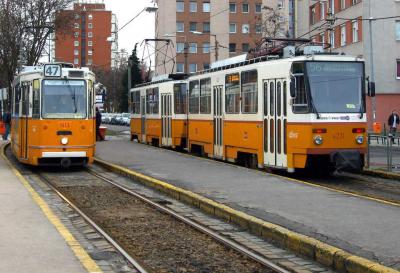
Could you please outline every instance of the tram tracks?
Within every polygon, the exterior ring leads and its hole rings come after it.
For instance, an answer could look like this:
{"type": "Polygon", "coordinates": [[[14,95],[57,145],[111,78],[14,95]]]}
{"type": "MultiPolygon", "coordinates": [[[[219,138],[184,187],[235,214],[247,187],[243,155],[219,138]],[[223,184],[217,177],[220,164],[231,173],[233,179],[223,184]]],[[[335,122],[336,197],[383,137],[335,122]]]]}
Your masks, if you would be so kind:
{"type": "Polygon", "coordinates": [[[141,272],[290,272],[274,264],[262,256],[227,238],[169,209],[160,202],[156,202],[133,191],[99,174],[89,170],[86,174],[79,173],[81,183],[77,184],[73,179],[67,179],[69,184],[56,178],[61,176],[57,173],[41,173],[37,176],[48,184],[67,202],[92,225],[111,243],[141,272]],[[146,248],[137,241],[148,244],[146,248]]]}

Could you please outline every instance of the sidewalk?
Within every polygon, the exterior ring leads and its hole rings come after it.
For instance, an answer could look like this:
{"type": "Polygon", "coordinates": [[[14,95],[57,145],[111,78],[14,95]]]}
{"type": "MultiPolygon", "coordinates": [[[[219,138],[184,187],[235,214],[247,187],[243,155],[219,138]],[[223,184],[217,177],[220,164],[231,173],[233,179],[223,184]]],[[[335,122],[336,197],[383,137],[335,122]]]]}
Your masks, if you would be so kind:
{"type": "MultiPolygon", "coordinates": [[[[87,272],[66,242],[54,226],[44,214],[25,186],[21,182],[7,164],[2,156],[0,156],[0,262],[0,272],[29,272],[54,273],[87,272]]],[[[0,139],[0,148],[6,142],[0,139]]]]}

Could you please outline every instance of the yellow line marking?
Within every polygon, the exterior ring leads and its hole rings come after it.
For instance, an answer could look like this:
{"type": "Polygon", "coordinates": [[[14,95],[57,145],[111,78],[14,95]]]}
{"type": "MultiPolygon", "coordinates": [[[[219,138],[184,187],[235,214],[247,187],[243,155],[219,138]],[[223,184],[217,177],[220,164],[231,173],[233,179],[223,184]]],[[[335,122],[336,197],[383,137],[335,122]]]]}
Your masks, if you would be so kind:
{"type": "Polygon", "coordinates": [[[40,207],[44,214],[47,218],[56,228],[60,234],[64,239],[70,247],[83,266],[88,272],[93,273],[101,273],[103,272],[84,249],[80,244],[69,231],[62,223],[58,217],[56,216],[48,205],[32,187],[29,183],[23,176],[11,163],[5,155],[5,149],[7,145],[2,145],[2,156],[5,161],[26,189],[27,189],[35,203],[40,207]]]}
{"type": "MultiPolygon", "coordinates": [[[[308,182],[299,180],[294,178],[290,178],[285,176],[280,175],[266,172],[262,170],[246,168],[246,167],[235,165],[221,161],[204,157],[199,157],[188,154],[181,153],[176,151],[159,147],[149,146],[152,148],[169,151],[181,155],[211,162],[215,162],[224,165],[234,167],[265,174],[280,178],[286,179],[292,182],[297,182],[295,183],[304,184],[313,187],[320,188],[331,191],[365,199],[376,202],[394,206],[400,207],[400,204],[382,199],[367,196],[355,193],[348,191],[336,189],[321,185],[315,184],[308,182]]],[[[135,144],[146,145],[141,143],[137,143],[135,144]]]]}

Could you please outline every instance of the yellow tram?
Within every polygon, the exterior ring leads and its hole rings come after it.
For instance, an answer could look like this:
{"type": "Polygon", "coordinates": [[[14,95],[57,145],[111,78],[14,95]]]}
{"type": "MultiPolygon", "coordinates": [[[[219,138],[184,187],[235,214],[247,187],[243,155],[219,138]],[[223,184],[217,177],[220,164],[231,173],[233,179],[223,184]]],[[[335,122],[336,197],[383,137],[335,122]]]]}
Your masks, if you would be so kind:
{"type": "Polygon", "coordinates": [[[72,64],[55,63],[42,66],[25,67],[14,80],[12,94],[12,118],[11,141],[12,152],[20,162],[31,165],[52,165],[66,167],[77,165],[83,165],[93,162],[94,158],[96,137],[95,132],[94,87],[95,75],[87,68],[74,69],[72,64]]]}
{"type": "MultiPolygon", "coordinates": [[[[281,59],[264,57],[202,71],[191,75],[184,80],[177,81],[172,78],[143,84],[131,89],[131,139],[163,147],[171,147],[186,146],[189,152],[197,151],[206,156],[232,162],[241,162],[250,167],[285,169],[289,172],[306,168],[326,172],[337,170],[353,169],[360,170],[364,164],[364,157],[367,151],[366,135],[367,129],[366,104],[366,80],[363,60],[356,57],[320,53],[281,59]],[[177,127],[173,124],[182,120],[182,126],[177,127]]],[[[371,89],[368,94],[373,97],[375,91],[371,89]]]]}

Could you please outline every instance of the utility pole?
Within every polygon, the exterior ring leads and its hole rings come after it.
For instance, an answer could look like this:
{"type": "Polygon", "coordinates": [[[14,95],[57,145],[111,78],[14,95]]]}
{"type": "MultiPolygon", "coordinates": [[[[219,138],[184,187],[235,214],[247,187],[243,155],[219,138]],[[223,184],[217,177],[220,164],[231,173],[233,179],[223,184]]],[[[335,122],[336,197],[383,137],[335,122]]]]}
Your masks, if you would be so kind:
{"type": "Polygon", "coordinates": [[[184,73],[189,74],[188,63],[189,48],[189,44],[186,40],[186,36],[185,35],[184,50],[184,73]]]}
{"type": "MultiPolygon", "coordinates": [[[[370,48],[369,53],[370,57],[370,76],[371,82],[375,82],[374,67],[373,45],[372,30],[372,23],[373,19],[372,14],[372,7],[371,9],[372,4],[372,0],[369,0],[369,21],[368,19],[369,25],[369,36],[370,48]]],[[[372,106],[372,110],[373,120],[374,124],[376,121],[376,101],[375,96],[371,98],[372,106]]]]}
{"type": "Polygon", "coordinates": [[[332,5],[328,7],[328,15],[326,19],[326,21],[328,24],[327,28],[329,40],[330,46],[330,52],[332,52],[332,47],[334,47],[334,44],[332,44],[333,39],[331,37],[335,35],[334,30],[334,26],[336,19],[333,13],[334,11],[334,1],[332,1],[332,5]]]}
{"type": "Polygon", "coordinates": [[[218,61],[219,55],[219,43],[217,39],[217,35],[215,34],[209,34],[214,37],[215,41],[215,61],[218,61]]]}

